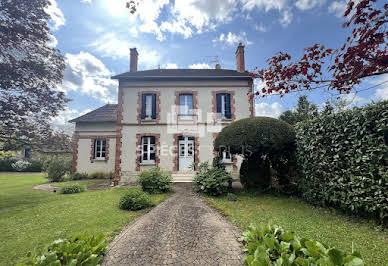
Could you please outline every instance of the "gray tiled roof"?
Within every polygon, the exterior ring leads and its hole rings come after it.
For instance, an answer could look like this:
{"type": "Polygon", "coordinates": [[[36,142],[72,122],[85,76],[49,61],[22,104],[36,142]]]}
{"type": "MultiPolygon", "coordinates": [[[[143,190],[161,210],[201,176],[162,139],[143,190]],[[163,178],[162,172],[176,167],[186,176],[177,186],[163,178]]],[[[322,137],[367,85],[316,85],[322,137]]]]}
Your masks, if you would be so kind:
{"type": "Polygon", "coordinates": [[[235,70],[223,69],[154,69],[150,70],[131,72],[126,72],[112,77],[112,79],[252,79],[248,71],[243,72],[239,72],[235,70]]]}
{"type": "Polygon", "coordinates": [[[92,111],[74,119],[73,119],[68,122],[116,122],[117,120],[117,104],[107,104],[105,105],[92,111]]]}

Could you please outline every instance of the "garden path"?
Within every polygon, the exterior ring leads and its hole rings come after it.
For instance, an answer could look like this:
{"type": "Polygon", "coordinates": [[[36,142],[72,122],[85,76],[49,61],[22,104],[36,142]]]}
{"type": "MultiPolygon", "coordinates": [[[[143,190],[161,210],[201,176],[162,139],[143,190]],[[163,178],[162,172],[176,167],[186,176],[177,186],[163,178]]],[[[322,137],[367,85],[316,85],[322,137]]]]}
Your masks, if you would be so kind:
{"type": "Polygon", "coordinates": [[[242,265],[242,247],[238,240],[241,236],[241,232],[213,209],[206,204],[200,197],[193,192],[192,185],[188,183],[179,183],[174,185],[175,194],[127,227],[121,232],[109,246],[109,250],[104,259],[103,265],[219,265],[242,265]]]}

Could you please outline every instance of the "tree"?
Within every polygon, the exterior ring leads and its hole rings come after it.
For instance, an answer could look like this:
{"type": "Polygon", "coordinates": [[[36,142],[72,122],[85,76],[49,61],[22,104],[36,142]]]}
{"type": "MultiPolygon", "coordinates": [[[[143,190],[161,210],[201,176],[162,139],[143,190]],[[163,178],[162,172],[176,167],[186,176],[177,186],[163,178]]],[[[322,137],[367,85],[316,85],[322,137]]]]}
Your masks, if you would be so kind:
{"type": "Polygon", "coordinates": [[[299,90],[308,90],[320,88],[325,88],[329,90],[335,90],[341,93],[349,93],[355,85],[359,84],[366,78],[388,73],[388,53],[387,49],[388,37],[387,29],[388,15],[388,4],[384,4],[382,8],[378,9],[375,5],[376,0],[360,0],[357,5],[354,1],[349,1],[344,17],[348,19],[342,26],[351,29],[351,34],[341,48],[337,49],[327,48],[323,45],[316,44],[306,49],[301,59],[295,62],[291,62],[291,56],[287,53],[281,52],[268,60],[268,67],[260,70],[256,69],[251,75],[262,79],[266,86],[265,88],[260,88],[256,94],[264,96],[271,94],[280,94],[281,97],[290,92],[299,90]],[[323,74],[325,66],[327,67],[327,73],[323,74]]]}
{"type": "Polygon", "coordinates": [[[11,1],[0,0],[0,123],[0,142],[12,140],[27,144],[36,143],[54,134],[50,125],[50,118],[57,115],[59,111],[64,109],[65,104],[69,101],[62,92],[55,90],[56,86],[62,81],[65,64],[64,59],[59,50],[48,46],[47,44],[51,36],[47,22],[50,17],[45,11],[49,4],[49,0],[15,0],[11,1]]]}
{"type": "Polygon", "coordinates": [[[307,97],[308,96],[304,95],[298,98],[298,102],[295,110],[288,110],[282,113],[279,117],[279,119],[284,121],[290,124],[290,125],[294,125],[299,122],[310,119],[314,117],[318,114],[318,109],[316,105],[308,101],[307,97]]]}

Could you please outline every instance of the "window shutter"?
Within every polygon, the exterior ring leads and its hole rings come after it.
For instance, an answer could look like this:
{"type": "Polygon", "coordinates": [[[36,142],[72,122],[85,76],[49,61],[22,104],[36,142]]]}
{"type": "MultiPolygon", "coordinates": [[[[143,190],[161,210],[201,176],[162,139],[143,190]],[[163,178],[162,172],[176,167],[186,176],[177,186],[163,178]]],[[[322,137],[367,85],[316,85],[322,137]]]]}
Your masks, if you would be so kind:
{"type": "Polygon", "coordinates": [[[221,100],[222,94],[216,94],[216,106],[217,118],[221,112],[222,107],[221,106],[221,100]]]}
{"type": "Polygon", "coordinates": [[[230,100],[231,102],[230,95],[228,92],[226,95],[225,93],[225,116],[227,119],[231,119],[231,105],[230,100]]]}
{"type": "Polygon", "coordinates": [[[146,95],[144,94],[142,94],[142,106],[141,115],[141,119],[145,119],[146,109],[146,95]]]}
{"type": "Polygon", "coordinates": [[[152,94],[152,119],[156,119],[156,94],[152,94]]]}

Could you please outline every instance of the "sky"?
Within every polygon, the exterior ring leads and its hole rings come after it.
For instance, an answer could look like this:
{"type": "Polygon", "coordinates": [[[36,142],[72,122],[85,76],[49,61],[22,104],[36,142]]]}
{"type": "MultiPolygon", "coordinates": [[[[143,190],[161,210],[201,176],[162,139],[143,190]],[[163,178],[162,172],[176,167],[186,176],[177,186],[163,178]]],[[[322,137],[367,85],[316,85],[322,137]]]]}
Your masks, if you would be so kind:
{"type": "MultiPolygon", "coordinates": [[[[295,58],[299,58],[304,48],[319,43],[332,48],[340,48],[347,37],[349,32],[341,26],[344,21],[342,15],[346,6],[346,0],[331,1],[327,0],[161,0],[140,0],[135,14],[131,14],[125,7],[126,0],[50,0],[51,4],[47,11],[51,16],[50,27],[53,35],[49,44],[59,49],[67,61],[63,81],[59,88],[72,100],[61,114],[52,120],[60,128],[72,129],[72,125],[66,121],[106,104],[117,102],[117,81],[109,78],[129,70],[129,48],[136,47],[139,53],[139,70],[162,68],[214,68],[217,59],[224,69],[236,69],[235,52],[239,42],[245,44],[245,61],[247,71],[266,67],[266,60],[280,51],[287,52],[295,58]]],[[[349,106],[360,105],[388,98],[388,83],[380,84],[388,80],[388,75],[366,80],[357,89],[358,93],[341,96],[349,102],[349,106]]],[[[255,115],[278,117],[283,111],[294,108],[298,97],[302,93],[293,93],[282,98],[275,96],[255,99],[255,115]]],[[[327,100],[338,96],[324,91],[312,91],[307,93],[309,100],[320,106],[327,100]]],[[[260,87],[260,81],[256,80],[254,85],[260,87]]]]}

